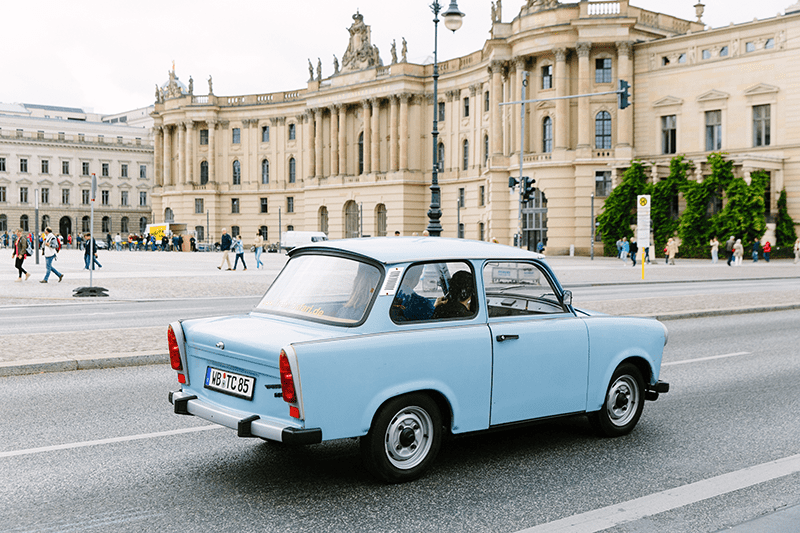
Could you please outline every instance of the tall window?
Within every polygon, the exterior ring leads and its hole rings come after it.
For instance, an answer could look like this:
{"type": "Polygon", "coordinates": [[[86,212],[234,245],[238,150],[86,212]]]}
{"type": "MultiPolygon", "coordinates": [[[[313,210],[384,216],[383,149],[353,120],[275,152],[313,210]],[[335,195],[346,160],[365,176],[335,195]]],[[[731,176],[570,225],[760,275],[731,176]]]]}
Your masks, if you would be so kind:
{"type": "Polygon", "coordinates": [[[82,162],[82,176],[86,176],[90,175],[90,166],[89,162],[82,162]]]}
{"type": "Polygon", "coordinates": [[[458,207],[463,208],[465,207],[465,188],[462,187],[458,189],[458,207]]]}
{"type": "Polygon", "coordinates": [[[88,189],[84,189],[81,191],[82,195],[82,204],[85,205],[89,205],[90,203],[90,192],[88,189]]]}
{"type": "Polygon", "coordinates": [[[463,103],[464,117],[469,117],[470,112],[469,103],[470,100],[468,96],[463,98],[463,103]]]}
{"type": "Polygon", "coordinates": [[[290,123],[288,129],[288,140],[295,140],[296,138],[296,126],[294,123],[290,123]]]}
{"type": "Polygon", "coordinates": [[[552,152],[553,136],[553,129],[552,118],[548,116],[544,118],[542,125],[542,152],[547,153],[552,152]]]}
{"type": "Polygon", "coordinates": [[[208,145],[209,135],[209,130],[207,129],[203,129],[199,130],[199,144],[202,145],[208,145]]]}
{"type": "Polygon", "coordinates": [[[146,231],[146,227],[148,223],[147,218],[148,217],[140,217],[139,222],[139,230],[140,234],[144,234],[146,231]]]}
{"type": "Polygon", "coordinates": [[[611,190],[611,171],[596,171],[595,176],[595,196],[600,197],[606,197],[610,194],[611,190]]]}
{"type": "Polygon", "coordinates": [[[231,226],[231,234],[235,236],[239,236],[240,234],[240,227],[238,226],[231,226]]]}
{"type": "Polygon", "coordinates": [[[488,135],[484,135],[483,144],[483,163],[484,167],[488,167],[489,147],[489,139],[488,135]]]}
{"type": "Polygon", "coordinates": [[[270,141],[270,133],[269,126],[262,126],[262,137],[261,142],[265,143],[270,141]]]}
{"type": "Polygon", "coordinates": [[[596,59],[595,82],[598,83],[611,83],[612,79],[612,60],[609,58],[604,58],[600,59],[596,59]]]}
{"type": "Polygon", "coordinates": [[[202,198],[196,198],[195,201],[195,214],[200,214],[204,213],[205,209],[204,208],[204,199],[202,198]]]}
{"type": "Polygon", "coordinates": [[[438,169],[441,173],[444,169],[444,165],[445,149],[444,144],[440,142],[438,145],[438,169]]]}
{"type": "Polygon", "coordinates": [[[22,215],[20,218],[20,228],[24,231],[29,231],[29,220],[28,215],[22,215]]]}
{"type": "Polygon", "coordinates": [[[541,71],[542,75],[542,89],[551,89],[553,86],[553,65],[547,65],[542,67],[541,71]]]}
{"type": "Polygon", "coordinates": [[[7,171],[6,166],[6,161],[5,157],[0,157],[0,172],[5,172],[7,171]]]}
{"type": "Polygon", "coordinates": [[[480,206],[484,206],[485,204],[485,187],[486,186],[483,185],[479,186],[479,194],[478,201],[479,201],[478,205],[480,206]]]}
{"type": "Polygon", "coordinates": [[[139,206],[142,207],[147,207],[147,192],[145,191],[140,191],[139,194],[139,206]]]}
{"type": "Polygon", "coordinates": [[[677,150],[676,146],[677,140],[676,115],[661,116],[662,151],[663,154],[675,154],[677,150]]]}
{"type": "Polygon", "coordinates": [[[62,169],[61,173],[67,175],[65,174],[69,174],[69,161],[62,161],[62,169]]]}
{"type": "Polygon", "coordinates": [[[364,173],[364,132],[360,132],[358,139],[358,174],[360,175],[364,173]]]}
{"type": "Polygon", "coordinates": [[[7,217],[5,214],[1,214],[3,215],[0,215],[0,233],[4,233],[8,231],[8,222],[7,217]]]}
{"type": "Polygon", "coordinates": [[[465,139],[462,146],[462,160],[463,158],[462,170],[466,171],[469,167],[469,141],[465,139]]]}
{"type": "Polygon", "coordinates": [[[484,241],[485,239],[485,227],[483,222],[480,222],[478,225],[479,240],[484,241]]]}
{"type": "Polygon", "coordinates": [[[208,161],[202,161],[200,165],[200,185],[207,184],[209,180],[209,176],[208,161]]]}
{"type": "Polygon", "coordinates": [[[770,146],[770,105],[753,106],[753,146],[770,146]]]}
{"type": "Polygon", "coordinates": [[[359,212],[358,205],[353,200],[349,200],[345,205],[345,229],[344,238],[356,238],[360,236],[359,229],[359,212]]]}
{"type": "Polygon", "coordinates": [[[595,126],[595,145],[597,149],[611,149],[611,115],[606,111],[601,111],[596,115],[595,126]]]}
{"type": "Polygon", "coordinates": [[[128,217],[122,217],[120,223],[120,230],[122,234],[130,233],[129,232],[129,221],[128,217]]]}
{"type": "Polygon", "coordinates": [[[91,231],[90,225],[91,227],[90,220],[91,222],[90,216],[83,216],[81,220],[81,225],[82,231],[83,233],[87,233],[91,231]]]}
{"type": "Polygon", "coordinates": [[[20,203],[27,204],[28,202],[28,187],[20,187],[19,193],[19,197],[20,203]]]}
{"type": "Polygon", "coordinates": [[[266,198],[260,198],[260,211],[263,215],[268,213],[268,198],[264,197],[266,198]]]}
{"type": "Polygon", "coordinates": [[[70,201],[70,190],[68,189],[62,189],[61,192],[61,203],[64,205],[69,205],[70,201]]]}
{"type": "Polygon", "coordinates": [[[263,158],[261,166],[261,184],[269,184],[269,161],[263,158]]]}
{"type": "Polygon", "coordinates": [[[705,113],[706,133],[706,151],[721,150],[721,110],[716,110],[714,111],[708,111],[705,113]]]}
{"type": "Polygon", "coordinates": [[[287,197],[287,212],[289,213],[293,213],[294,211],[294,198],[292,197],[287,197]]]}
{"type": "Polygon", "coordinates": [[[110,205],[110,191],[106,190],[102,190],[104,191],[101,191],[101,201],[102,205],[106,206],[110,205]]]}
{"type": "Polygon", "coordinates": [[[233,185],[241,185],[241,165],[238,160],[234,160],[232,165],[233,177],[233,185]]]}
{"type": "Polygon", "coordinates": [[[45,204],[49,204],[50,201],[49,196],[49,188],[42,188],[41,191],[41,203],[45,204]]]}
{"type": "Polygon", "coordinates": [[[319,231],[323,232],[327,234],[329,230],[329,223],[328,210],[326,206],[321,206],[319,210],[319,231]]]}
{"type": "Polygon", "coordinates": [[[49,160],[41,160],[41,173],[44,174],[49,174],[49,160]]]}
{"type": "Polygon", "coordinates": [[[146,179],[147,177],[147,166],[145,165],[140,165],[140,179],[146,179]]]}
{"type": "Polygon", "coordinates": [[[129,191],[121,191],[120,194],[120,205],[123,206],[128,206],[129,195],[129,191]]]}
{"type": "Polygon", "coordinates": [[[438,121],[444,121],[445,119],[445,102],[438,102],[438,121]]]}
{"type": "Polygon", "coordinates": [[[109,175],[109,164],[107,163],[102,163],[101,170],[101,175],[104,177],[108,177],[109,175]]]}
{"type": "Polygon", "coordinates": [[[238,214],[240,211],[240,206],[239,199],[237,198],[232,198],[231,201],[231,213],[234,214],[238,214]]]}
{"type": "Polygon", "coordinates": [[[105,215],[102,219],[101,229],[102,228],[102,233],[110,233],[111,231],[111,224],[110,217],[106,216],[105,215]]]}
{"type": "Polygon", "coordinates": [[[28,160],[25,158],[19,159],[19,163],[20,173],[27,173],[28,171],[28,160]]]}
{"type": "Polygon", "coordinates": [[[296,183],[296,163],[294,158],[292,157],[289,161],[289,183],[296,183]]]}
{"type": "Polygon", "coordinates": [[[376,236],[387,236],[387,210],[385,204],[379,204],[376,208],[376,236]]]}
{"type": "Polygon", "coordinates": [[[489,91],[485,91],[484,94],[484,112],[489,112],[490,110],[490,95],[489,91]]]}
{"type": "Polygon", "coordinates": [[[259,230],[259,231],[265,242],[268,242],[268,227],[266,226],[261,226],[259,230]]]}
{"type": "Polygon", "coordinates": [[[232,131],[232,143],[235,144],[240,144],[241,136],[241,132],[240,128],[233,128],[232,131]]]}

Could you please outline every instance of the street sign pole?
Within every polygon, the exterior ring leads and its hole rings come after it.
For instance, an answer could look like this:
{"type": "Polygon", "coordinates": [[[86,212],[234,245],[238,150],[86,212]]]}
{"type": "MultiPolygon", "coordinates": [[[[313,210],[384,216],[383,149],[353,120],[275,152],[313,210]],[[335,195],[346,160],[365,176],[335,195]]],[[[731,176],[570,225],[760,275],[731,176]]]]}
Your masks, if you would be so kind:
{"type": "Polygon", "coordinates": [[[639,195],[637,198],[637,243],[641,252],[642,280],[645,276],[645,250],[650,247],[651,217],[651,199],[650,195],[639,195]]]}

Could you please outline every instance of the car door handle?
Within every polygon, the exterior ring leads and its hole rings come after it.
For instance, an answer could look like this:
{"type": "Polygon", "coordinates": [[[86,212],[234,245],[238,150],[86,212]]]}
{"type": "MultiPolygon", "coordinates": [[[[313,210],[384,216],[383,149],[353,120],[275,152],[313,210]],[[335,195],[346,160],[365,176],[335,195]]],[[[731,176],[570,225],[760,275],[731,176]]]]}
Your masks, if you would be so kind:
{"type": "Polygon", "coordinates": [[[508,340],[519,339],[519,335],[499,335],[495,338],[498,342],[502,342],[508,340]]]}

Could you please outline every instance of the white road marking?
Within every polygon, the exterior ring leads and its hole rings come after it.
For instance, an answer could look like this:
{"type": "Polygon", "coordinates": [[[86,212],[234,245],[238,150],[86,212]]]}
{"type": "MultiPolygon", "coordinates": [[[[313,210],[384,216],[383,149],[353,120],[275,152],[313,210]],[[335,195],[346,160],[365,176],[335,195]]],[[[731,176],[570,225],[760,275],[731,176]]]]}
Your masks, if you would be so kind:
{"type": "Polygon", "coordinates": [[[784,458],[664,491],[640,498],[623,502],[522,530],[516,533],[594,533],[708,499],[800,472],[800,454],[784,458]]]}
{"type": "Polygon", "coordinates": [[[661,366],[669,366],[687,364],[706,361],[726,358],[739,356],[746,355],[751,355],[751,352],[739,352],[707,357],[685,360],[663,363],[663,361],[661,366]]]}
{"type": "Polygon", "coordinates": [[[72,443],[4,452],[0,452],[0,458],[12,457],[70,449],[109,444],[162,437],[217,429],[224,427],[219,425],[204,426],[151,433],[104,439],[72,443]]]}

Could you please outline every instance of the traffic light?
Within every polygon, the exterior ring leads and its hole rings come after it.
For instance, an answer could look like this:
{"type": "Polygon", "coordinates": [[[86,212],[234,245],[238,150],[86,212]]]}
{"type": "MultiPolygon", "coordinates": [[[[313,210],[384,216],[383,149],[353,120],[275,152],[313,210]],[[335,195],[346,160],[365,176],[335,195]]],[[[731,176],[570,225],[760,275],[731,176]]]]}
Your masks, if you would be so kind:
{"type": "Polygon", "coordinates": [[[522,177],[522,198],[524,202],[528,202],[533,198],[534,194],[535,186],[534,188],[535,179],[527,177],[522,177]]]}
{"type": "Polygon", "coordinates": [[[515,178],[511,176],[510,176],[508,180],[509,188],[512,189],[518,184],[518,180],[515,178]]]}
{"type": "Polygon", "coordinates": [[[620,79],[619,81],[618,90],[617,97],[618,95],[618,108],[623,109],[627,108],[630,104],[629,103],[630,94],[629,93],[629,88],[630,86],[628,82],[620,79]]]}

